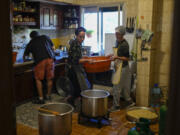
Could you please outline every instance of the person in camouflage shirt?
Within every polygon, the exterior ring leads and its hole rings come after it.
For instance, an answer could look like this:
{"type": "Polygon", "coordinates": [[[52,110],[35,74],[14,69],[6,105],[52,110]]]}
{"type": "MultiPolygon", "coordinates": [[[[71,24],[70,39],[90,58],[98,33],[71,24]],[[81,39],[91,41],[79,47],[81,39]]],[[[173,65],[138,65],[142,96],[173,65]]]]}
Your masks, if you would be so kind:
{"type": "Polygon", "coordinates": [[[73,91],[70,92],[68,96],[66,100],[67,100],[67,102],[74,106],[74,102],[76,98],[80,97],[80,92],[84,90],[90,89],[90,84],[88,80],[87,79],[86,74],[82,65],[82,63],[87,62],[91,62],[93,61],[88,59],[82,58],[82,42],[84,41],[85,37],[85,32],[86,32],[85,28],[81,27],[80,27],[75,30],[75,32],[76,38],[71,40],[69,44],[70,44],[70,47],[68,51],[68,66],[69,64],[68,76],[70,80],[72,83],[73,87],[73,91]]]}
{"type": "Polygon", "coordinates": [[[71,65],[78,65],[79,63],[79,61],[82,57],[82,47],[80,41],[79,43],[77,39],[72,39],[74,40],[71,40],[69,44],[70,44],[70,47],[68,53],[68,63],[71,65]]]}

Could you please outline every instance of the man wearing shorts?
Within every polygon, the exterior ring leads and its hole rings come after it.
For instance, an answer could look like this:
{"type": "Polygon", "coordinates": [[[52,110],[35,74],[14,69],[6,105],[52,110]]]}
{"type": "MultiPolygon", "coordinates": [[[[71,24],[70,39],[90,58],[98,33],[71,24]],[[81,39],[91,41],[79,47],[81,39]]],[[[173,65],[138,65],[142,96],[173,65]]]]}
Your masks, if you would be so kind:
{"type": "Polygon", "coordinates": [[[34,101],[34,103],[40,104],[44,104],[45,103],[44,101],[42,87],[42,82],[40,82],[46,78],[47,82],[47,93],[46,97],[49,101],[50,99],[51,91],[53,82],[52,80],[54,76],[54,59],[55,57],[53,49],[53,44],[49,37],[48,37],[44,35],[38,35],[40,34],[36,31],[32,31],[30,34],[31,40],[26,47],[23,58],[25,62],[26,60],[26,56],[27,56],[31,53],[33,57],[35,65],[34,68],[34,74],[36,82],[37,89],[38,91],[39,99],[34,101]]]}

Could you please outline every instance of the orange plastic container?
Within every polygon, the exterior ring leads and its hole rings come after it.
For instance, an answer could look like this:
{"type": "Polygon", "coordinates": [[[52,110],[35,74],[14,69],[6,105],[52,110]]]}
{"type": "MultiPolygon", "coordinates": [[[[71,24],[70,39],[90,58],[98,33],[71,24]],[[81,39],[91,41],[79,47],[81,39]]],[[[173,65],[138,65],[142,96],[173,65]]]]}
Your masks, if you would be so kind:
{"type": "Polygon", "coordinates": [[[91,63],[86,62],[82,65],[84,66],[86,72],[90,73],[105,72],[110,70],[111,60],[109,57],[105,56],[97,56],[93,57],[86,57],[86,59],[93,59],[94,61],[94,62],[90,64],[91,63]]]}
{"type": "Polygon", "coordinates": [[[12,59],[13,57],[13,64],[16,62],[17,52],[16,52],[11,53],[13,54],[12,59]]]}

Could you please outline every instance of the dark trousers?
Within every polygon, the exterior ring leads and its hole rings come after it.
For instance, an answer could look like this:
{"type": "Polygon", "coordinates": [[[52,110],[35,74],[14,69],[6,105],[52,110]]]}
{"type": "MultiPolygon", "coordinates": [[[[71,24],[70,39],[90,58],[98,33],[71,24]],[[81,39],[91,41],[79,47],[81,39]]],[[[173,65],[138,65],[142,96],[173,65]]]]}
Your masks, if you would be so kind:
{"type": "Polygon", "coordinates": [[[75,98],[80,96],[81,91],[80,86],[78,81],[77,76],[74,70],[73,69],[72,67],[70,71],[69,69],[68,75],[68,79],[69,78],[73,86],[73,91],[70,91],[69,95],[70,95],[75,98]]]}

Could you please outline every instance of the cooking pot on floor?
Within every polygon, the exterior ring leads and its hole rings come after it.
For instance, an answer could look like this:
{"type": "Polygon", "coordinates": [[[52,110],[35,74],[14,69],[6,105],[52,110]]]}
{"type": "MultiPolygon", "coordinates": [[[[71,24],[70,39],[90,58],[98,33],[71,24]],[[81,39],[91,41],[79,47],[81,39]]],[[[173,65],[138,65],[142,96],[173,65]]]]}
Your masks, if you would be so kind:
{"type": "Polygon", "coordinates": [[[92,117],[98,117],[105,116],[108,112],[108,96],[110,95],[109,92],[102,90],[92,89],[94,90],[86,90],[81,92],[82,100],[82,107],[81,105],[82,112],[85,116],[92,117]]]}
{"type": "Polygon", "coordinates": [[[51,104],[46,104],[40,107],[40,109],[45,109],[51,111],[57,112],[60,114],[56,115],[46,112],[42,112],[44,111],[39,110],[38,116],[39,126],[39,135],[70,135],[72,131],[72,117],[73,107],[71,105],[64,103],[49,103],[51,104]]]}

